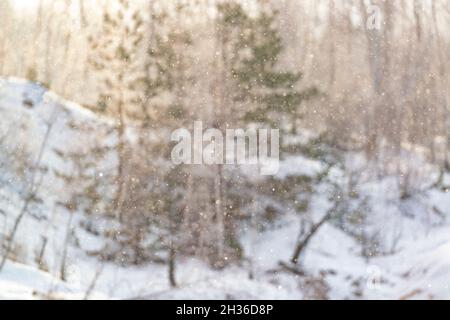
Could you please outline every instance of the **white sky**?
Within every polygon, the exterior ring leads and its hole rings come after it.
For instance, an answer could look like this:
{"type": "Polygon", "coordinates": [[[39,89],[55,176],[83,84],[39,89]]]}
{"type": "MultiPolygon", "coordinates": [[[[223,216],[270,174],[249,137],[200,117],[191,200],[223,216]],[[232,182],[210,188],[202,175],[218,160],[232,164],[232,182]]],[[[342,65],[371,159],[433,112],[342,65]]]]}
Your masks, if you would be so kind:
{"type": "Polygon", "coordinates": [[[14,0],[9,2],[18,9],[32,9],[36,7],[38,3],[38,0],[14,0]]]}

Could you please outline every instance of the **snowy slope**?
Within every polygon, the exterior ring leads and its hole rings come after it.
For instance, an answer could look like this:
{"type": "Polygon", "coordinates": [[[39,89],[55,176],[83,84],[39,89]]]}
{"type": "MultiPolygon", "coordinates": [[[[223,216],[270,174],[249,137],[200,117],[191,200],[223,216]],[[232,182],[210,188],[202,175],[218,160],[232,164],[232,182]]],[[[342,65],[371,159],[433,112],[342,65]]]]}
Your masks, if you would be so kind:
{"type": "MultiPolygon", "coordinates": [[[[1,119],[0,126],[1,134],[6,140],[6,144],[11,150],[26,149],[31,155],[31,161],[35,160],[42,145],[47,131],[50,130],[48,141],[42,159],[41,166],[64,170],[65,163],[55,154],[55,150],[82,150],[85,145],[95,139],[99,139],[105,136],[112,125],[111,121],[101,118],[88,110],[76,104],[64,100],[39,85],[19,79],[0,79],[0,113],[1,119]]],[[[52,184],[47,186],[43,189],[52,188],[52,184]]]]}
{"type": "MultiPolygon", "coordinates": [[[[26,169],[37,166],[39,152],[45,140],[46,133],[49,132],[40,163],[37,183],[40,187],[38,192],[40,200],[20,224],[13,249],[20,262],[35,265],[35,261],[43,242],[47,241],[47,249],[41,269],[57,274],[59,261],[57,257],[61,255],[68,215],[60,210],[55,214],[56,201],[64,199],[64,181],[56,177],[56,172],[70,174],[73,167],[58,155],[58,151],[69,152],[74,151],[83,152],[84,146],[106,136],[112,125],[108,119],[103,119],[76,104],[65,101],[39,85],[20,79],[0,79],[0,137],[2,137],[2,162],[7,162],[0,170],[0,207],[3,213],[0,217],[0,235],[8,235],[13,223],[24,203],[23,198],[31,184],[31,173],[26,169]],[[17,167],[7,161],[17,162],[17,158],[8,159],[8,155],[16,156],[21,152],[24,163],[17,167]]],[[[113,144],[113,138],[101,140],[113,144]]],[[[41,273],[36,271],[35,275],[37,279],[41,278],[41,273]]],[[[7,276],[7,269],[4,274],[0,275],[0,280],[7,276]]],[[[115,159],[105,159],[105,168],[107,163],[115,159]]]]}
{"type": "MultiPolygon", "coordinates": [[[[300,226],[298,216],[286,212],[277,224],[254,237],[243,233],[242,240],[254,264],[254,279],[248,278],[248,267],[245,263],[219,271],[211,270],[207,265],[194,259],[181,258],[176,267],[180,288],[170,289],[164,265],[151,265],[124,268],[110,263],[102,263],[93,257],[89,257],[86,252],[100,247],[103,240],[78,227],[80,216],[75,217],[75,233],[80,247],[70,247],[68,258],[68,281],[64,282],[58,279],[61,252],[68,215],[60,210],[55,214],[55,200],[65,185],[54,176],[54,170],[70,172],[71,168],[54,150],[72,151],[82,150],[86,143],[98,139],[113,146],[115,140],[109,133],[113,125],[109,119],[104,119],[76,104],[65,101],[38,85],[19,79],[0,79],[0,136],[4,150],[1,160],[11,169],[15,166],[8,162],[7,154],[26,149],[34,160],[51,122],[52,127],[41,165],[48,169],[40,189],[43,201],[33,215],[27,215],[20,227],[17,239],[17,262],[9,261],[0,275],[0,299],[40,299],[44,298],[83,299],[91,286],[95,284],[88,298],[182,299],[317,299],[321,298],[338,299],[422,299],[437,298],[450,299],[450,226],[448,220],[450,213],[450,194],[444,190],[430,189],[404,201],[400,201],[393,178],[375,179],[369,175],[362,177],[360,188],[361,196],[367,197],[372,214],[368,223],[371,231],[380,233],[382,247],[396,249],[388,255],[366,259],[361,256],[361,245],[355,238],[332,223],[326,223],[313,240],[305,254],[303,264],[307,273],[304,278],[278,269],[278,261],[288,261],[292,253],[300,226]],[[49,241],[44,266],[36,266],[35,258],[45,236],[49,241]]],[[[17,179],[17,171],[2,168],[0,172],[0,234],[6,234],[22,205],[27,179],[17,179]]],[[[323,162],[293,154],[282,161],[277,179],[295,175],[316,176],[328,166],[323,162]]],[[[317,219],[330,208],[328,194],[330,185],[325,183],[317,188],[309,208],[312,218],[317,219]]],[[[329,176],[334,182],[345,181],[345,173],[338,167],[333,167],[329,176]]],[[[356,168],[362,161],[359,155],[349,155],[351,167],[356,168]]],[[[102,170],[114,165],[113,156],[98,165],[102,170]]],[[[444,182],[450,185],[450,179],[447,175],[444,182]]],[[[427,175],[433,176],[431,168],[427,175]]]]}

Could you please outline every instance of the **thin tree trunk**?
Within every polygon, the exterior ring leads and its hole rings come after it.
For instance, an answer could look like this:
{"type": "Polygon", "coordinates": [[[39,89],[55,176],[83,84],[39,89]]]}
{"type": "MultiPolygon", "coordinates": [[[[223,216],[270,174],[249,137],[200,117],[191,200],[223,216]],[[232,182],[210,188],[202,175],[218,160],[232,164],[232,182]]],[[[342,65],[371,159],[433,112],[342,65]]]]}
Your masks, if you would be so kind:
{"type": "Polygon", "coordinates": [[[117,190],[115,202],[115,209],[116,215],[121,223],[123,220],[123,206],[126,186],[125,185],[125,130],[123,104],[121,100],[119,107],[119,118],[117,128],[118,143],[117,148],[118,157],[117,180],[117,190]]]}
{"type": "Polygon", "coordinates": [[[168,273],[170,285],[173,288],[177,287],[177,284],[175,276],[175,269],[176,251],[173,242],[171,242],[169,252],[168,269],[168,273]]]}
{"type": "Polygon", "coordinates": [[[99,278],[103,270],[103,265],[102,263],[101,267],[97,268],[96,272],[88,288],[87,289],[84,297],[83,300],[88,300],[91,294],[94,289],[99,278]]]}
{"type": "Polygon", "coordinates": [[[60,268],[60,278],[63,282],[67,280],[66,275],[66,268],[67,252],[71,234],[72,226],[72,222],[74,213],[72,212],[71,212],[67,223],[65,239],[63,247],[61,263],[60,268]]]}
{"type": "Polygon", "coordinates": [[[41,248],[39,252],[39,255],[36,261],[40,269],[42,269],[43,259],[45,252],[46,247],[48,242],[48,238],[46,236],[42,236],[42,241],[41,248]]]}
{"type": "Polygon", "coordinates": [[[223,256],[224,252],[225,233],[224,218],[222,192],[222,166],[218,165],[214,183],[215,205],[216,222],[217,222],[218,257],[220,260],[223,256]]]}
{"type": "Polygon", "coordinates": [[[14,239],[20,224],[23,218],[28,211],[29,206],[32,200],[35,196],[39,188],[40,184],[36,184],[37,174],[44,152],[46,148],[49,137],[54,123],[57,117],[57,113],[55,112],[49,122],[41,147],[39,151],[38,157],[34,166],[31,178],[31,183],[28,191],[22,208],[14,223],[13,227],[10,234],[7,239],[7,244],[5,249],[4,254],[0,263],[0,273],[3,269],[5,264],[8,257],[11,252],[14,239]]]}
{"type": "Polygon", "coordinates": [[[296,264],[297,264],[301,255],[302,254],[312,238],[317,232],[323,224],[331,218],[333,211],[331,210],[316,224],[312,226],[312,227],[306,236],[302,241],[298,241],[298,242],[295,249],[291,259],[291,263],[296,264]]]}

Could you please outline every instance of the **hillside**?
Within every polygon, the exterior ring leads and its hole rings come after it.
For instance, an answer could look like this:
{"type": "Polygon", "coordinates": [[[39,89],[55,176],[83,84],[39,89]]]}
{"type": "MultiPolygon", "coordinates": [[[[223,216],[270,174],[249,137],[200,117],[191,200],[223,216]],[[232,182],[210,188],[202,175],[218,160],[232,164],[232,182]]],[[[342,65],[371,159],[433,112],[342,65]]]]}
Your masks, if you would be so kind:
{"type": "MultiPolygon", "coordinates": [[[[302,219],[294,212],[282,212],[275,221],[262,230],[254,231],[242,227],[240,237],[248,259],[252,261],[253,279],[248,278],[248,266],[245,261],[231,265],[220,271],[193,257],[180,256],[177,268],[179,287],[172,290],[167,280],[167,265],[150,262],[137,266],[120,265],[111,261],[103,261],[91,252],[102,249],[107,240],[102,232],[95,234],[85,227],[87,222],[92,223],[98,231],[106,230],[115,223],[101,215],[87,215],[81,210],[75,211],[71,221],[69,211],[61,209],[59,203],[67,191],[67,182],[58,175],[71,173],[74,169],[71,162],[61,157],[62,153],[79,152],[97,140],[103,145],[114,146],[113,121],[97,115],[76,104],[64,100],[40,86],[24,80],[0,79],[0,136],[1,140],[0,193],[0,241],[4,241],[24,203],[24,195],[30,183],[30,169],[34,165],[44,140],[46,141],[39,167],[39,199],[33,203],[20,225],[14,244],[14,261],[9,260],[0,274],[0,299],[81,298],[202,299],[322,299],[371,298],[375,299],[450,298],[450,225],[448,219],[450,214],[449,175],[444,175],[439,186],[432,186],[438,173],[433,166],[426,164],[419,154],[409,154],[404,161],[418,161],[414,164],[423,169],[417,176],[417,188],[408,199],[399,199],[398,185],[392,176],[375,178],[370,168],[361,167],[362,155],[355,152],[344,154],[340,162],[331,162],[297,153],[285,154],[276,181],[282,182],[291,177],[317,177],[327,170],[327,178],[316,183],[309,199],[308,213],[316,222],[332,205],[333,188],[346,186],[349,173],[362,168],[358,181],[358,195],[346,198],[343,218],[327,221],[313,238],[302,258],[305,275],[297,275],[279,268],[279,261],[288,261],[293,251],[302,219]],[[71,233],[71,239],[67,251],[67,280],[58,279],[68,225],[71,233]],[[366,258],[361,253],[364,247],[357,235],[363,228],[368,235],[378,239],[366,258]],[[348,223],[362,206],[369,214],[362,224],[355,226],[348,223]],[[39,265],[37,259],[45,242],[45,251],[39,265]]],[[[115,156],[112,150],[95,163],[99,178],[114,166],[115,156]]],[[[312,135],[306,132],[293,140],[305,145],[309,144],[312,135]]]]}

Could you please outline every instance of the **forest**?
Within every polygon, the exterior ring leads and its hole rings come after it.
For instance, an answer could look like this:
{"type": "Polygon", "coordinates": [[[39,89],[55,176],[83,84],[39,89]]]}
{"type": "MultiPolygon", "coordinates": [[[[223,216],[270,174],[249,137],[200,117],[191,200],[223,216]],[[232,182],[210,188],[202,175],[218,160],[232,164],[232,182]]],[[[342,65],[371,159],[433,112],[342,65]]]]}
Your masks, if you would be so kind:
{"type": "Polygon", "coordinates": [[[0,0],[0,150],[0,299],[450,299],[450,74],[450,1],[444,0],[0,0]]]}

